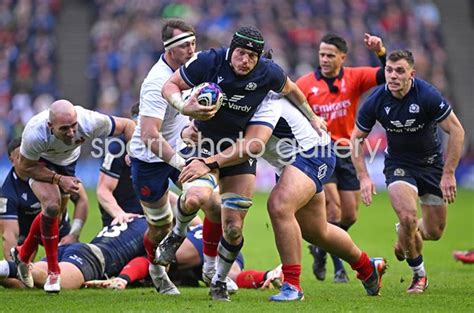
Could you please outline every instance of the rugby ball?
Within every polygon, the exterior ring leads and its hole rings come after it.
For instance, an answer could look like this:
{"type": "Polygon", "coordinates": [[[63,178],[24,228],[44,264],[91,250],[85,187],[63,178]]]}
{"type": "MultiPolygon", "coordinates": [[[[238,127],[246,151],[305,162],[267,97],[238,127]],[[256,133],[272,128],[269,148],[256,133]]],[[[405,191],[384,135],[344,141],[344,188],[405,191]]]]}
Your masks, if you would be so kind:
{"type": "Polygon", "coordinates": [[[202,105],[207,106],[216,105],[218,110],[222,104],[223,100],[223,93],[220,87],[216,84],[212,82],[205,82],[195,87],[198,91],[197,97],[197,101],[202,105]]]}

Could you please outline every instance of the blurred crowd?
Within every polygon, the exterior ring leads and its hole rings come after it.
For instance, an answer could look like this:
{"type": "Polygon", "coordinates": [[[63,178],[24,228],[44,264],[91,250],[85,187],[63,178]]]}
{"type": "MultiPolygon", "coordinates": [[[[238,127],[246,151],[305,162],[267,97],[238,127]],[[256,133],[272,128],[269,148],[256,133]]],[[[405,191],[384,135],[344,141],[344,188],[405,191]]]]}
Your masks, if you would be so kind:
{"type": "MultiPolygon", "coordinates": [[[[218,1],[204,0],[156,1],[152,0],[96,0],[91,2],[93,17],[90,34],[91,54],[86,74],[90,82],[91,106],[101,112],[126,116],[130,106],[138,100],[140,85],[148,71],[158,58],[163,49],[160,32],[161,20],[168,17],[182,17],[196,26],[198,49],[227,46],[234,30],[241,25],[255,25],[262,30],[266,41],[266,49],[272,49],[274,58],[293,79],[317,67],[317,47],[320,39],[326,32],[335,32],[345,37],[349,45],[349,54],[345,65],[377,65],[378,61],[373,53],[367,52],[362,43],[364,33],[369,32],[382,37],[388,50],[407,47],[415,52],[417,75],[429,81],[446,93],[449,89],[447,85],[446,57],[440,32],[440,13],[431,0],[225,0],[218,1]]],[[[56,54],[54,29],[59,11],[58,0],[0,0],[0,121],[0,154],[7,139],[18,133],[22,126],[33,114],[59,95],[55,78],[56,70],[56,54]]]]}
{"type": "Polygon", "coordinates": [[[20,135],[25,124],[37,112],[42,111],[55,99],[59,97],[56,79],[57,65],[57,47],[55,31],[59,9],[59,0],[0,0],[0,155],[4,154],[9,139],[20,135]]]}
{"type": "Polygon", "coordinates": [[[364,33],[369,32],[382,37],[388,49],[409,48],[415,52],[417,73],[446,92],[445,54],[440,33],[440,18],[438,9],[431,1],[391,0],[243,0],[236,1],[226,0],[219,1],[201,0],[166,1],[141,0],[95,0],[96,21],[92,27],[91,34],[93,48],[88,73],[93,85],[92,97],[100,111],[119,114],[137,98],[141,82],[152,64],[156,61],[163,48],[160,38],[160,20],[167,17],[180,16],[196,26],[198,49],[227,46],[234,30],[241,25],[257,25],[262,31],[266,41],[266,49],[272,49],[276,60],[293,79],[317,67],[317,46],[321,37],[328,32],[335,32],[347,38],[350,49],[346,65],[378,65],[376,57],[365,49],[362,42],[364,33]]]}

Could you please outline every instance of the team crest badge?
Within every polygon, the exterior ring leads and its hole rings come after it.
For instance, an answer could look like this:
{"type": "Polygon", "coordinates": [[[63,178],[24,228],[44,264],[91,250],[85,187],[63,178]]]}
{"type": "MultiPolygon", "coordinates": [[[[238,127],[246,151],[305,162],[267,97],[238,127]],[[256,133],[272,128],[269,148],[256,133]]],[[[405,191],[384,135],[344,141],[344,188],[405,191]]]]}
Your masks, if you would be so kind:
{"type": "Polygon", "coordinates": [[[395,168],[394,175],[395,176],[405,176],[405,171],[401,168],[397,168],[396,170],[395,168]]]}
{"type": "Polygon", "coordinates": [[[414,103],[410,105],[409,108],[409,112],[412,113],[419,113],[420,108],[419,107],[417,104],[414,103]]]}
{"type": "Polygon", "coordinates": [[[245,86],[245,90],[253,91],[254,90],[257,88],[257,84],[253,82],[250,82],[245,86]]]}

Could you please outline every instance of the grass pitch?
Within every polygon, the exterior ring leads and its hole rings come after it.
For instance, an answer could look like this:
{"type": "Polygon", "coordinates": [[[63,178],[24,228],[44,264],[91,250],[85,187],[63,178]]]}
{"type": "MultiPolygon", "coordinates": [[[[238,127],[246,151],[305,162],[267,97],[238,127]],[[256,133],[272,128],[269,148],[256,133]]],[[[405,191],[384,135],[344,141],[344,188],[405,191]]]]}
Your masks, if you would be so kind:
{"type": "MultiPolygon", "coordinates": [[[[230,303],[218,303],[209,301],[206,288],[181,288],[182,295],[174,297],[160,295],[151,288],[138,288],[117,292],[109,290],[91,290],[63,291],[58,295],[47,295],[41,290],[14,290],[0,289],[0,312],[188,312],[272,312],[276,311],[305,312],[474,312],[474,265],[465,265],[454,261],[452,257],[453,250],[474,248],[474,191],[460,191],[456,203],[449,207],[447,227],[442,239],[437,242],[425,242],[424,249],[425,266],[430,280],[430,288],[423,295],[408,295],[405,291],[411,279],[411,272],[405,262],[398,262],[393,255],[393,244],[395,240],[395,227],[396,218],[385,192],[375,196],[373,205],[369,207],[361,206],[359,219],[349,232],[357,244],[371,256],[383,256],[389,261],[389,267],[383,281],[382,295],[378,297],[368,297],[355,275],[346,263],[350,278],[349,284],[333,284],[332,265],[328,259],[328,271],[326,281],[322,282],[316,281],[311,270],[312,260],[305,245],[303,249],[303,263],[302,284],[305,294],[305,300],[297,303],[271,303],[266,300],[276,291],[268,290],[239,290],[230,303]]],[[[266,194],[257,194],[253,206],[246,218],[244,254],[247,268],[270,269],[278,264],[279,260],[273,238],[272,228],[266,212],[266,194]]],[[[89,240],[98,232],[101,223],[94,192],[89,194],[91,206],[89,217],[81,238],[84,242],[89,240]]]]}

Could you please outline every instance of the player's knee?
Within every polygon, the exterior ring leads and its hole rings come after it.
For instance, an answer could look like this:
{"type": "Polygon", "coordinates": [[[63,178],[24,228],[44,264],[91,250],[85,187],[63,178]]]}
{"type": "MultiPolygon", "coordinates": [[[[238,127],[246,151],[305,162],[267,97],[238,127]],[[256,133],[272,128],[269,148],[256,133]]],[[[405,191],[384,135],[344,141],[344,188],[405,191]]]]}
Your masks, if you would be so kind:
{"type": "Polygon", "coordinates": [[[423,239],[428,240],[436,241],[440,239],[441,238],[445,228],[445,223],[440,223],[436,225],[435,225],[424,230],[423,239]]]}
{"type": "Polygon", "coordinates": [[[338,223],[341,219],[341,214],[339,210],[331,209],[328,206],[327,209],[327,220],[332,223],[338,223]]]}
{"type": "Polygon", "coordinates": [[[208,196],[201,193],[196,192],[193,190],[189,190],[186,194],[184,200],[184,206],[180,208],[187,213],[192,213],[198,211],[201,207],[202,209],[207,201],[204,197],[208,196]]]}
{"type": "Polygon", "coordinates": [[[278,195],[272,194],[268,200],[267,202],[267,206],[269,214],[272,219],[284,219],[288,217],[292,212],[291,208],[287,201],[285,201],[285,199],[278,195]]]}
{"type": "Polygon", "coordinates": [[[239,242],[241,242],[240,241],[242,237],[242,227],[239,226],[231,223],[224,226],[224,233],[225,237],[230,243],[239,242]]]}
{"type": "Polygon", "coordinates": [[[49,217],[55,217],[59,216],[60,212],[60,203],[55,201],[54,201],[44,204],[44,209],[43,214],[49,217]]]}
{"type": "Polygon", "coordinates": [[[350,214],[348,215],[342,215],[341,218],[340,224],[348,228],[354,224],[356,222],[357,218],[357,214],[350,214]]]}

